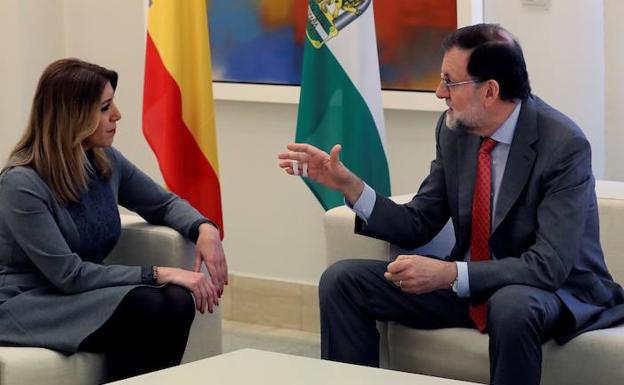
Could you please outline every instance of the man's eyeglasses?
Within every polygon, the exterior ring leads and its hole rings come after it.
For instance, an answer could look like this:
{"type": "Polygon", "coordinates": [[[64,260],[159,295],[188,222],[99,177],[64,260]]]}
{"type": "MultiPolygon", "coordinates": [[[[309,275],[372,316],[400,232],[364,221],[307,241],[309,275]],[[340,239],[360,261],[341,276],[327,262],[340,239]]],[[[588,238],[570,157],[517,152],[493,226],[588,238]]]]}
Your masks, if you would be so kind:
{"type": "Polygon", "coordinates": [[[474,79],[454,82],[449,80],[448,78],[441,78],[442,83],[449,92],[450,92],[451,88],[462,85],[467,84],[472,84],[481,83],[481,81],[475,80],[474,79]]]}

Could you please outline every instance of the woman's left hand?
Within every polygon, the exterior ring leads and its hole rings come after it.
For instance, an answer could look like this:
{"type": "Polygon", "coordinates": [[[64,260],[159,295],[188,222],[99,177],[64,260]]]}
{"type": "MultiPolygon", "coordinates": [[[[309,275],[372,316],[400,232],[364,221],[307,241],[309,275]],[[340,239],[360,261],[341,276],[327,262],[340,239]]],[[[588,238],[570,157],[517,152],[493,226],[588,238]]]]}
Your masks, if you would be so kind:
{"type": "Polygon", "coordinates": [[[212,225],[204,222],[199,228],[199,236],[196,245],[195,254],[194,271],[199,272],[201,267],[202,262],[205,264],[213,284],[217,290],[219,298],[223,292],[224,286],[228,284],[228,270],[225,256],[218,229],[212,225]]]}

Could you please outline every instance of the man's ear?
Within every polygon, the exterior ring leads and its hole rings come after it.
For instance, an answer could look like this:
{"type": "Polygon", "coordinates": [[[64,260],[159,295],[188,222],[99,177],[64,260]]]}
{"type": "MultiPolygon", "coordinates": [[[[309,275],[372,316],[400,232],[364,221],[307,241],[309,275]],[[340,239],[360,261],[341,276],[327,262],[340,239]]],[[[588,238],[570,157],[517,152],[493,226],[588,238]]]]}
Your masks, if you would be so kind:
{"type": "Polygon", "coordinates": [[[496,80],[490,79],[485,82],[485,106],[489,106],[499,99],[500,93],[500,85],[496,80]]]}

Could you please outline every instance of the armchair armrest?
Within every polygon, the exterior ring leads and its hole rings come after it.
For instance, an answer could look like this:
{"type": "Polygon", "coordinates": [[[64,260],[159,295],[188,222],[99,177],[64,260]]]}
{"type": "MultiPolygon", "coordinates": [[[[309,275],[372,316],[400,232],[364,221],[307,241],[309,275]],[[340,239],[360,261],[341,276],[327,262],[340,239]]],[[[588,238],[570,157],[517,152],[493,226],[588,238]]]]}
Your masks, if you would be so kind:
{"type": "Polygon", "coordinates": [[[324,227],[326,243],[326,266],[329,266],[340,260],[351,258],[355,258],[387,260],[389,243],[360,235],[354,233],[355,214],[347,206],[340,206],[326,212],[324,218],[324,227]]]}
{"type": "MultiPolygon", "coordinates": [[[[119,242],[106,259],[106,264],[118,264],[142,266],[147,265],[178,267],[188,269],[192,268],[194,260],[194,244],[176,231],[168,227],[148,224],[140,217],[132,215],[121,215],[122,231],[119,242]]],[[[221,307],[216,307],[213,314],[207,313],[201,314],[197,311],[191,328],[187,345],[182,362],[184,363],[212,356],[222,352],[221,328],[221,307]]]]}
{"type": "MultiPolygon", "coordinates": [[[[355,213],[346,206],[340,206],[326,212],[324,218],[324,225],[326,244],[326,267],[342,259],[355,258],[385,260],[393,259],[400,254],[416,254],[434,256],[445,259],[455,242],[452,223],[449,221],[445,227],[427,244],[413,250],[405,250],[380,240],[359,235],[354,233],[355,213]]],[[[409,202],[413,195],[407,194],[389,198],[398,203],[404,203],[409,202]]]]}
{"type": "Polygon", "coordinates": [[[106,259],[106,264],[119,264],[140,266],[147,265],[154,265],[187,268],[191,268],[194,260],[194,245],[175,230],[165,226],[158,226],[149,224],[140,217],[133,215],[121,215],[122,230],[120,238],[116,246],[106,259]]]}

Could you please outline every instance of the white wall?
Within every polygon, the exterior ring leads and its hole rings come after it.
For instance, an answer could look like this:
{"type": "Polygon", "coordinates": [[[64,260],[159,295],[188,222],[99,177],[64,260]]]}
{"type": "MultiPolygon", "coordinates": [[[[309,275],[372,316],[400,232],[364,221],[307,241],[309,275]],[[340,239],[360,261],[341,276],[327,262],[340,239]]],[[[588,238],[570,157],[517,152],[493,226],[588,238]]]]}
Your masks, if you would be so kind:
{"type": "MultiPolygon", "coordinates": [[[[316,282],[324,267],[323,255],[322,210],[303,183],[282,173],[277,166],[276,154],[294,137],[297,105],[216,101],[215,106],[226,237],[225,244],[231,272],[295,281],[316,282]]],[[[143,0],[113,0],[105,2],[93,0],[61,0],[46,2],[47,8],[36,8],[41,2],[33,0],[0,2],[0,14],[28,16],[45,34],[26,33],[20,41],[9,40],[28,28],[9,23],[2,24],[3,32],[0,44],[25,58],[3,64],[2,73],[7,74],[5,82],[12,91],[23,93],[24,99],[18,100],[12,96],[2,100],[14,128],[12,133],[3,132],[0,154],[5,159],[23,126],[36,81],[45,65],[62,56],[75,56],[115,69],[121,75],[115,98],[124,115],[114,145],[140,167],[158,181],[162,181],[155,158],[143,138],[141,131],[141,108],[145,35],[143,28],[143,0]],[[22,70],[24,60],[38,59],[23,74],[23,79],[16,79],[15,71],[22,70]],[[40,47],[49,47],[51,43],[39,41],[43,36],[55,40],[54,50],[47,49],[40,53],[40,47]],[[60,21],[58,25],[46,17],[52,13],[60,21]]],[[[433,129],[437,113],[391,111],[386,114],[391,167],[395,171],[391,176],[395,193],[405,193],[415,190],[428,169],[433,152],[433,129]],[[399,172],[399,164],[414,164],[408,172],[399,172]]]]}
{"type": "Polygon", "coordinates": [[[43,69],[54,58],[61,57],[64,53],[63,27],[64,23],[63,10],[63,1],[59,0],[42,1],[32,0],[0,0],[0,46],[2,50],[0,57],[0,83],[2,87],[0,94],[0,116],[2,120],[0,147],[0,164],[4,164],[12,147],[18,139],[22,132],[25,125],[37,80],[43,69]]]}
{"type": "Polygon", "coordinates": [[[162,179],[155,158],[141,132],[145,44],[145,0],[62,0],[65,4],[65,33],[66,49],[65,56],[74,56],[115,70],[120,74],[115,96],[116,102],[122,113],[122,118],[114,145],[151,176],[162,183],[162,179]]]}
{"type": "Polygon", "coordinates": [[[592,157],[594,173],[598,177],[603,177],[605,168],[604,135],[605,88],[604,83],[604,16],[602,0],[551,0],[551,5],[549,10],[523,5],[522,0],[484,0],[485,21],[500,23],[518,37],[523,48],[534,93],[569,116],[582,128],[592,144],[592,157]]]}
{"type": "MultiPolygon", "coordinates": [[[[285,144],[293,140],[297,109],[295,105],[217,101],[216,114],[226,236],[225,244],[231,270],[248,275],[316,283],[324,267],[324,241],[322,229],[323,210],[304,184],[297,178],[288,176],[277,167],[276,154],[284,149],[285,144]]],[[[406,193],[414,191],[429,168],[429,162],[434,154],[433,131],[437,113],[390,111],[385,113],[390,155],[391,181],[394,193],[406,193]],[[401,165],[410,165],[409,170],[401,165]]]]}
{"type": "Polygon", "coordinates": [[[606,73],[605,80],[606,100],[605,107],[605,136],[607,157],[606,174],[606,179],[624,180],[624,109],[621,105],[624,101],[624,0],[604,0],[605,28],[605,69],[606,73]]]}
{"type": "MultiPolygon", "coordinates": [[[[277,279],[315,283],[324,268],[324,243],[322,229],[322,210],[301,181],[285,175],[277,168],[276,153],[294,138],[296,105],[286,104],[216,101],[215,105],[226,237],[225,244],[231,272],[277,279]]],[[[123,114],[115,144],[129,158],[158,181],[162,181],[156,162],[141,133],[141,104],[144,52],[144,0],[0,0],[0,45],[4,51],[0,58],[0,82],[5,88],[0,95],[0,112],[4,122],[0,142],[0,158],[5,159],[23,126],[37,78],[46,64],[62,56],[76,56],[116,69],[121,75],[116,97],[123,114]]],[[[587,129],[596,153],[603,154],[601,129],[604,125],[604,115],[592,106],[605,102],[600,89],[601,69],[595,71],[576,63],[576,56],[600,56],[600,48],[571,55],[568,51],[575,41],[557,30],[570,32],[572,37],[589,33],[584,29],[600,28],[600,17],[594,9],[577,16],[582,0],[553,0],[552,12],[546,15],[531,15],[519,9],[520,0],[486,0],[486,21],[500,21],[519,36],[526,50],[534,89],[546,99],[572,116],[587,129]],[[579,82],[568,82],[563,80],[570,66],[578,69],[579,82]],[[575,12],[559,11],[559,3],[568,3],[575,12]],[[545,28],[544,36],[532,35],[538,26],[545,28]],[[564,19],[581,17],[582,22],[572,23],[564,19]],[[545,53],[540,50],[542,43],[550,49],[545,53]]],[[[433,132],[438,113],[389,110],[385,112],[393,193],[399,194],[414,191],[428,170],[434,150],[433,132]]],[[[613,101],[622,99],[622,10],[621,0],[605,0],[605,12],[607,57],[615,62],[607,65],[607,90],[608,126],[606,130],[608,143],[624,143],[624,135],[616,131],[624,120],[624,111],[613,101]],[[619,46],[620,52],[609,52],[612,46],[619,46]]],[[[607,170],[622,169],[618,147],[607,158],[607,170]]],[[[600,38],[594,36],[589,41],[587,37],[579,43],[588,44],[600,38]]],[[[583,3],[601,3],[588,0],[583,3]]]]}

